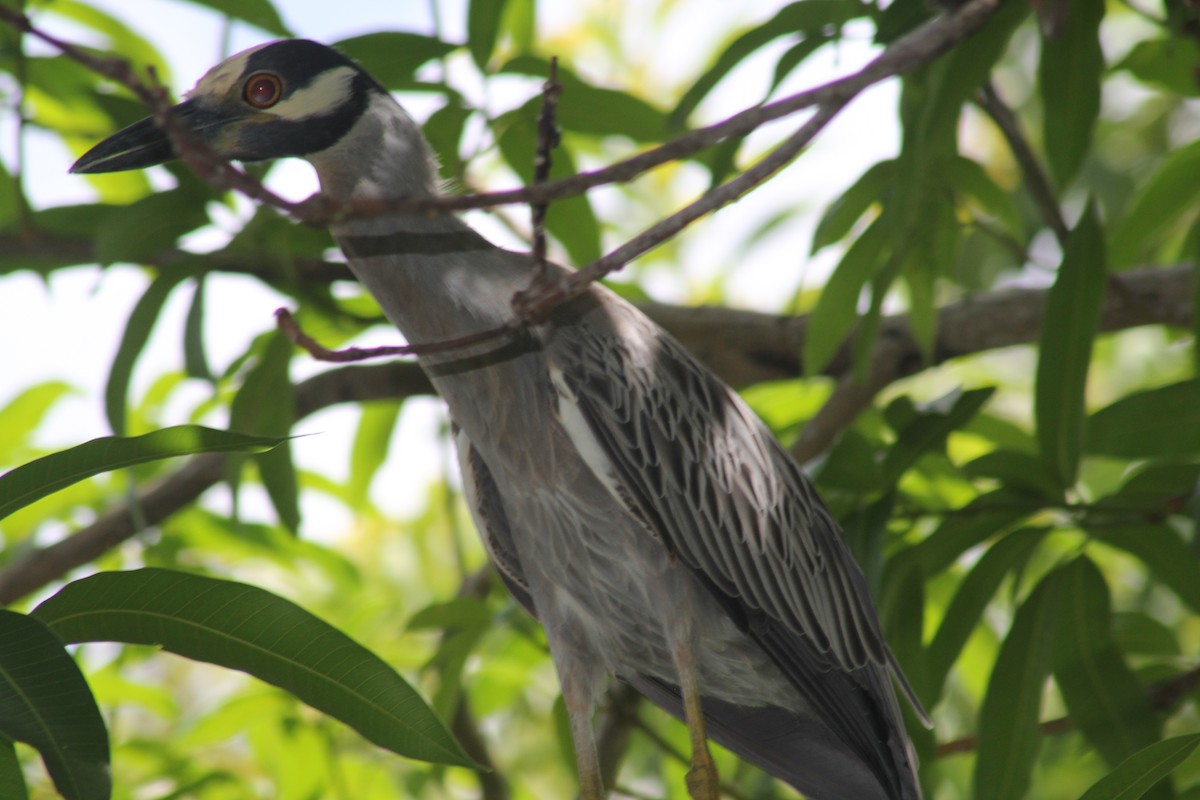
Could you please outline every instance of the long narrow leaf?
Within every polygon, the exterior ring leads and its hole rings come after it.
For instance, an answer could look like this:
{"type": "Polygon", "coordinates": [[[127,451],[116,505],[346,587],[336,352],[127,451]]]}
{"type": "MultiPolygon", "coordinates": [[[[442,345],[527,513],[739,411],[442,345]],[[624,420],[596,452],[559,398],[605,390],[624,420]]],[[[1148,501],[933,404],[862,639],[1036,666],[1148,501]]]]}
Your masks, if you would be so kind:
{"type": "Polygon", "coordinates": [[[1146,691],[1126,662],[1114,639],[1108,586],[1094,562],[1081,556],[1062,570],[1061,633],[1056,643],[1055,660],[1055,677],[1073,722],[1109,764],[1115,766],[1125,758],[1159,739],[1162,733],[1146,691]]]}
{"type": "Polygon", "coordinates": [[[205,452],[262,452],[278,445],[284,439],[277,437],[250,436],[198,426],[185,425],[170,427],[136,437],[102,437],[38,459],[16,468],[0,477],[0,519],[37,500],[83,479],[105,472],[161,459],[205,452]]]}
{"type": "Polygon", "coordinates": [[[182,279],[182,275],[163,276],[153,282],[139,300],[131,313],[111,368],[105,390],[105,405],[108,422],[113,433],[119,436],[126,434],[126,409],[128,401],[127,393],[134,366],[146,343],[169,295],[182,279]]]}
{"type": "Polygon", "coordinates": [[[1166,777],[1193,752],[1200,743],[1200,734],[1191,734],[1167,739],[1148,746],[1124,761],[1115,769],[1091,787],[1079,800],[1137,800],[1161,780],[1166,777]]]}
{"type": "Polygon", "coordinates": [[[1093,0],[1069,0],[1064,3],[1066,23],[1060,37],[1043,41],[1038,76],[1043,108],[1043,134],[1048,161],[1060,186],[1064,186],[1074,177],[1090,147],[1092,132],[1100,111],[1101,82],[1105,75],[1105,65],[1099,31],[1105,12],[1106,3],[1093,0]]]}
{"type": "MultiPolygon", "coordinates": [[[[38,750],[59,792],[68,800],[107,800],[112,795],[107,730],[88,685],[75,662],[52,632],[39,620],[7,610],[0,610],[0,736],[29,744],[38,750]]],[[[1,780],[12,785],[15,780],[10,776],[1,780]]],[[[5,800],[18,795],[3,794],[5,800]]]]}
{"type": "Polygon", "coordinates": [[[287,600],[253,586],[163,569],[102,573],[71,583],[32,613],[68,642],[105,641],[155,645],[188,658],[243,671],[285,690],[311,706],[344,722],[375,744],[411,758],[448,764],[471,765],[470,759],[414,690],[385,662],[335,628],[287,600]]]}
{"type": "Polygon", "coordinates": [[[1039,340],[1039,357],[1036,375],[1035,404],[1036,426],[1042,457],[1064,487],[1072,485],[1076,478],[1085,425],[1085,390],[1093,343],[1097,331],[1106,278],[1103,231],[1094,204],[1089,203],[1067,244],[1057,280],[1048,293],[1042,330],[1039,340]]]}
{"type": "Polygon", "coordinates": [[[1058,634],[1058,608],[1060,591],[1058,573],[1050,573],[1035,589],[1019,609],[994,665],[979,716],[978,753],[973,796],[977,800],[1008,800],[1024,797],[1028,788],[1041,739],[1037,730],[1042,691],[1050,671],[1055,638],[1058,634]]]}

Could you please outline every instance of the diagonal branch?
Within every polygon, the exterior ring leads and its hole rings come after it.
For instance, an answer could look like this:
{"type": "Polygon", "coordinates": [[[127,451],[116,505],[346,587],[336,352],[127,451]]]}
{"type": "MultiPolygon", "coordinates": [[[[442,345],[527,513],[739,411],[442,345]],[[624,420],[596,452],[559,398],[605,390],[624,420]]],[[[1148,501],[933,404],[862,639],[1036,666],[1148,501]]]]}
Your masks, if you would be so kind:
{"type": "MultiPolygon", "coordinates": [[[[808,318],[779,316],[722,308],[685,308],[650,304],[643,309],[714,369],[724,381],[738,388],[765,381],[800,377],[804,371],[800,359],[808,318]]],[[[905,317],[884,318],[879,342],[892,342],[891,359],[878,367],[898,379],[952,359],[999,348],[1036,342],[1042,322],[1046,288],[994,292],[944,307],[940,313],[932,361],[926,362],[905,317]]],[[[41,588],[141,533],[126,505],[119,505],[64,540],[14,557],[0,572],[0,604],[8,604],[41,588]]],[[[1102,308],[1101,330],[1107,332],[1154,324],[1186,328],[1192,324],[1191,265],[1123,272],[1120,288],[1110,286],[1102,308]]],[[[371,366],[341,367],[311,378],[296,387],[297,419],[338,403],[404,398],[433,392],[428,380],[415,364],[400,362],[371,366]]],[[[137,501],[147,525],[154,525],[188,505],[223,476],[223,457],[211,454],[198,457],[144,490],[137,501]]],[[[831,377],[845,376],[853,370],[852,343],[847,343],[825,371],[831,377]]]]}

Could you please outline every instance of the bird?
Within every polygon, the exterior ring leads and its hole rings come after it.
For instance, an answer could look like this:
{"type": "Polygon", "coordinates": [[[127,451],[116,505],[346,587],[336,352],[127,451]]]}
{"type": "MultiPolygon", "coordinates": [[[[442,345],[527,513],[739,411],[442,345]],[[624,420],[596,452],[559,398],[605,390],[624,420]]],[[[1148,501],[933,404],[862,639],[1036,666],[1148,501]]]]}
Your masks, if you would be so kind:
{"type": "MultiPolygon", "coordinates": [[[[464,347],[417,356],[448,409],[467,502],[489,558],[511,595],[542,624],[569,718],[582,800],[605,798],[592,720],[599,698],[614,677],[686,723],[692,743],[686,789],[695,800],[717,800],[721,790],[709,738],[814,800],[921,800],[918,764],[898,703],[898,688],[927,727],[929,720],[884,637],[868,586],[837,525],[806,475],[740,396],[637,308],[600,284],[593,284],[534,323],[464,347]]],[[[419,126],[382,84],[340,51],[312,40],[286,39],[261,44],[229,57],[208,71],[169,115],[221,157],[248,162],[296,157],[314,166],[324,198],[339,205],[444,194],[436,159],[419,126]]],[[[352,271],[411,345],[438,343],[505,325],[512,317],[512,298],[535,279],[566,280],[568,268],[494,245],[454,215],[386,213],[337,217],[329,226],[352,271]]],[[[103,140],[79,158],[71,171],[88,174],[147,168],[178,157],[161,125],[150,116],[103,140]]]]}

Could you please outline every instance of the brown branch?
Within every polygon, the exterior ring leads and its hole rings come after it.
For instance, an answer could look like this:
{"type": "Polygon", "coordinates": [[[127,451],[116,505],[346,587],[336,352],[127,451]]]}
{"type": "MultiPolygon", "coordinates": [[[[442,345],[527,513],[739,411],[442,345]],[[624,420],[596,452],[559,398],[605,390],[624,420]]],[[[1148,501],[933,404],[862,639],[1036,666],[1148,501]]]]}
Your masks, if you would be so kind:
{"type": "MultiPolygon", "coordinates": [[[[807,318],[778,316],[724,308],[685,308],[650,304],[643,309],[706,362],[728,383],[736,387],[801,376],[804,372],[801,360],[807,318]]],[[[898,379],[955,358],[1000,348],[1036,342],[1041,328],[1046,289],[1011,289],[961,301],[941,309],[932,359],[926,362],[905,317],[887,317],[881,322],[880,342],[895,342],[892,371],[898,379]]],[[[120,505],[66,539],[15,558],[0,573],[0,604],[8,604],[58,579],[139,533],[126,506],[120,505]]],[[[1185,328],[1192,324],[1191,265],[1123,272],[1120,291],[1110,288],[1102,308],[1100,331],[1109,332],[1153,324],[1185,328]]],[[[297,418],[336,403],[394,399],[433,392],[428,380],[414,363],[394,363],[365,367],[346,367],[321,374],[297,386],[297,418]]],[[[156,524],[194,500],[222,477],[221,456],[201,456],[142,492],[138,501],[148,525],[156,524]]],[[[846,343],[824,372],[838,378],[853,370],[852,343],[846,343]]]]}
{"type": "MultiPolygon", "coordinates": [[[[534,163],[533,185],[543,184],[548,181],[552,164],[552,150],[558,146],[560,138],[556,120],[557,105],[563,89],[562,84],[558,81],[557,58],[552,56],[549,67],[549,75],[543,87],[543,101],[537,124],[538,140],[534,163]]],[[[534,285],[542,283],[548,274],[547,253],[547,238],[545,220],[549,205],[548,201],[531,202],[532,255],[535,265],[534,285]]]]}
{"type": "Polygon", "coordinates": [[[1038,158],[1024,133],[1016,116],[999,96],[993,84],[989,80],[981,89],[976,99],[979,106],[992,118],[1004,137],[1024,176],[1026,186],[1044,221],[1053,232],[1060,246],[1065,246],[1069,233],[1069,228],[1062,214],[1053,183],[1038,158]]]}
{"type": "MultiPolygon", "coordinates": [[[[1147,692],[1153,710],[1162,713],[1170,713],[1181,703],[1186,696],[1200,687],[1200,665],[1180,674],[1158,682],[1148,687],[1147,692]]],[[[935,750],[936,757],[941,758],[974,751],[977,746],[977,736],[968,736],[939,744],[935,750]]],[[[1068,716],[1045,721],[1038,725],[1039,733],[1043,736],[1058,735],[1072,731],[1075,727],[1072,719],[1068,716]]]]}

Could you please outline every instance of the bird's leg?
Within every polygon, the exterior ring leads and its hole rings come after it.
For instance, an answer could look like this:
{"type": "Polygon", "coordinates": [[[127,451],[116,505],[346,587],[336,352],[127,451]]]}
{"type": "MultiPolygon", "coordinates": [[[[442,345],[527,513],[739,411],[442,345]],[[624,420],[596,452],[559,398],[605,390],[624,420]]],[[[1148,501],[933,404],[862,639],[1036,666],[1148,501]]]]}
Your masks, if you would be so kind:
{"type": "Polygon", "coordinates": [[[573,678],[564,676],[560,670],[560,681],[562,688],[564,703],[569,720],[576,760],[580,790],[578,796],[579,800],[604,800],[605,796],[601,775],[601,771],[592,723],[592,716],[594,701],[592,695],[573,678]]]}
{"type": "Polygon", "coordinates": [[[708,748],[703,715],[699,683],[694,652],[688,637],[673,642],[672,653],[679,679],[685,718],[691,738],[692,761],[686,779],[689,796],[695,800],[719,800],[719,780],[716,765],[708,748]]]}

